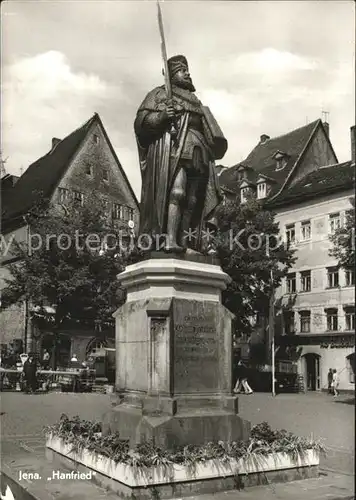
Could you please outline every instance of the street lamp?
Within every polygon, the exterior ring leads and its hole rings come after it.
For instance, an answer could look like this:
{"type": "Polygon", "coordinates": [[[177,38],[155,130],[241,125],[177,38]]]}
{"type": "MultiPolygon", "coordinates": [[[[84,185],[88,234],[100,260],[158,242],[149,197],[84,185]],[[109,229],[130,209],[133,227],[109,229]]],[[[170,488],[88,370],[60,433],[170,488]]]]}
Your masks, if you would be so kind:
{"type": "MultiPolygon", "coordinates": [[[[271,342],[271,354],[272,374],[271,372],[272,380],[272,396],[276,396],[275,389],[275,346],[274,323],[274,291],[275,293],[273,282],[273,271],[271,268],[270,275],[271,291],[269,305],[269,310],[268,343],[271,342]]],[[[266,248],[266,256],[270,258],[269,245],[266,248]]]]}

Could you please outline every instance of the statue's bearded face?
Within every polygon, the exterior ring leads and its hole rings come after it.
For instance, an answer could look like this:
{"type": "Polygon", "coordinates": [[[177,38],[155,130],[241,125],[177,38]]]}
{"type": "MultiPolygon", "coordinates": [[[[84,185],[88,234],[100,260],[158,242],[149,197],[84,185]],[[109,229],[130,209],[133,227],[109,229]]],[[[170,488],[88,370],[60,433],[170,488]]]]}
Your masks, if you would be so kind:
{"type": "Polygon", "coordinates": [[[192,80],[190,76],[188,68],[184,66],[175,73],[172,78],[172,83],[175,85],[184,89],[187,89],[193,92],[195,91],[195,88],[192,82],[192,80]]]}

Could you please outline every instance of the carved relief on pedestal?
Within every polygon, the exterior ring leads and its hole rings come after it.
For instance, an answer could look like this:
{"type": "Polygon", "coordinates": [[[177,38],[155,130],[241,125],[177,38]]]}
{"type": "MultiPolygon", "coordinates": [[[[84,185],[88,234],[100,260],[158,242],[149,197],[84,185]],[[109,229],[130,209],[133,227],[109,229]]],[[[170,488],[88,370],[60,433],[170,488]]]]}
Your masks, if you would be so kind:
{"type": "Polygon", "coordinates": [[[167,336],[168,332],[167,317],[151,317],[150,321],[148,361],[149,385],[149,393],[158,393],[166,389],[166,382],[165,371],[169,361],[168,356],[169,349],[167,336]]]}
{"type": "Polygon", "coordinates": [[[166,318],[156,318],[152,317],[150,321],[150,334],[151,340],[156,341],[160,337],[165,334],[166,330],[167,321],[166,318]]]}

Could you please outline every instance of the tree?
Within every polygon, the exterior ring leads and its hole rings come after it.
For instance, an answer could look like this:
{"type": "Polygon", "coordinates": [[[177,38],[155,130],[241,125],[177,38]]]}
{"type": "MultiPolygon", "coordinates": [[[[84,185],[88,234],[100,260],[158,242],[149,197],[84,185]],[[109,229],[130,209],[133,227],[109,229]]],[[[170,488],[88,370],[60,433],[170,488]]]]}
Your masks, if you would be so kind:
{"type": "Polygon", "coordinates": [[[347,211],[345,225],[337,229],[334,234],[329,237],[333,245],[333,246],[329,253],[333,257],[337,259],[339,266],[345,269],[355,269],[355,197],[349,200],[353,208],[347,211]]]}
{"type": "Polygon", "coordinates": [[[31,304],[31,308],[45,316],[46,306],[51,306],[55,312],[52,318],[52,329],[55,333],[66,319],[76,319],[88,321],[100,326],[113,322],[112,313],[123,303],[125,296],[116,276],[124,269],[128,246],[127,238],[123,239],[121,234],[108,220],[103,202],[93,194],[89,203],[78,207],[74,203],[64,206],[48,206],[42,198],[26,217],[30,230],[28,242],[16,244],[17,261],[9,266],[11,278],[6,280],[6,286],[2,293],[2,301],[3,307],[26,300],[31,304]]]}
{"type": "Polygon", "coordinates": [[[6,175],[6,170],[5,165],[8,159],[8,157],[4,159],[3,157],[3,153],[1,149],[0,150],[0,176],[1,178],[6,175]]]}
{"type": "Polygon", "coordinates": [[[217,250],[222,268],[231,278],[231,282],[223,293],[223,304],[236,316],[235,325],[235,333],[240,334],[250,334],[252,330],[251,319],[257,316],[267,317],[269,309],[269,302],[272,291],[272,287],[277,288],[281,283],[282,278],[287,275],[288,269],[295,263],[294,251],[284,245],[280,238],[278,225],[274,219],[274,214],[264,207],[261,202],[250,196],[245,204],[241,204],[237,201],[228,201],[220,207],[218,212],[219,232],[217,236],[217,250]],[[271,272],[272,271],[273,281],[271,281],[271,272]]]}

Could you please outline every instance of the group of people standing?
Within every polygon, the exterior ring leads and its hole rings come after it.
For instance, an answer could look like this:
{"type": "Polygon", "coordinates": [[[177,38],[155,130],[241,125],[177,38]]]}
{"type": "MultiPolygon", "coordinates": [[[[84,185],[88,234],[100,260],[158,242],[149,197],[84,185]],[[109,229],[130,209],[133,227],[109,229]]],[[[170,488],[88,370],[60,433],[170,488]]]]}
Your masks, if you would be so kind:
{"type": "MultiPolygon", "coordinates": [[[[37,357],[34,353],[30,352],[27,359],[23,365],[23,371],[24,389],[26,393],[35,393],[38,387],[38,377],[37,373],[38,369],[42,368],[42,370],[50,370],[50,355],[46,348],[43,352],[41,362],[38,361],[37,357]]],[[[73,354],[70,361],[68,365],[68,369],[76,369],[74,370],[84,369],[88,370],[89,369],[86,362],[80,363],[76,355],[77,354],[73,354]]],[[[73,384],[73,379],[70,377],[70,384],[73,384]]]]}
{"type": "Polygon", "coordinates": [[[28,357],[23,366],[23,372],[25,384],[25,393],[35,393],[37,389],[38,383],[37,376],[38,364],[35,356],[33,353],[29,353],[28,357]]]}
{"type": "Polygon", "coordinates": [[[335,397],[339,395],[338,386],[339,388],[339,377],[336,369],[334,369],[330,368],[328,374],[328,393],[333,395],[335,397]]]}
{"type": "MultiPolygon", "coordinates": [[[[35,354],[31,352],[28,356],[27,360],[23,363],[23,373],[25,385],[25,393],[35,393],[38,387],[38,380],[37,371],[40,367],[37,358],[35,354]]],[[[49,370],[50,366],[50,355],[47,349],[44,349],[41,362],[41,366],[43,370],[49,370]]]]}

